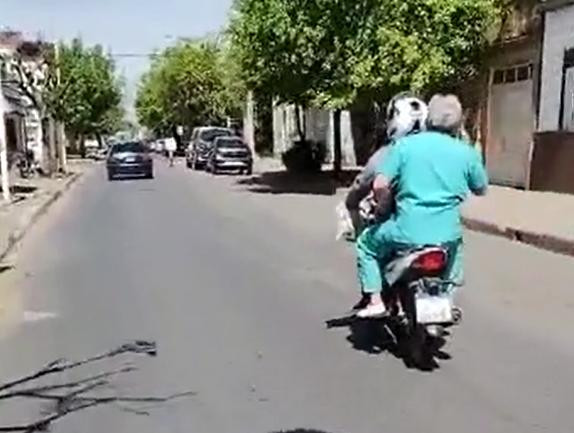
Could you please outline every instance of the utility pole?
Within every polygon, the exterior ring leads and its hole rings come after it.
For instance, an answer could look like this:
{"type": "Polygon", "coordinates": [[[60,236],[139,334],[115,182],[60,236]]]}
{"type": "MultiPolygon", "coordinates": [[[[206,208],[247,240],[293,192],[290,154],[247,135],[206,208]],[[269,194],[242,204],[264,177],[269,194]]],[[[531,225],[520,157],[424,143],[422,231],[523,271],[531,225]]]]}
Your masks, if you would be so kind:
{"type": "Polygon", "coordinates": [[[5,122],[6,102],[3,93],[1,69],[0,71],[0,164],[1,178],[2,194],[4,202],[11,202],[11,197],[9,183],[9,179],[7,147],[7,138],[5,126],[5,122]]]}

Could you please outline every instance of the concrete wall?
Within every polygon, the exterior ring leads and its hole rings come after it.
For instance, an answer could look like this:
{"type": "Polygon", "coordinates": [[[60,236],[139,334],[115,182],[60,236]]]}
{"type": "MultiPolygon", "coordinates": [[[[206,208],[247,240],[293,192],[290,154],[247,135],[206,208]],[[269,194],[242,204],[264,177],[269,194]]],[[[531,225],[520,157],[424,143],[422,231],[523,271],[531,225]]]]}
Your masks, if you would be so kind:
{"type": "MultiPolygon", "coordinates": [[[[273,152],[276,157],[280,157],[282,153],[289,149],[295,141],[299,140],[296,119],[296,111],[294,106],[285,104],[275,105],[273,111],[273,152]]],[[[318,142],[324,143],[327,147],[327,162],[331,162],[333,157],[334,143],[334,136],[333,113],[329,111],[314,108],[310,108],[305,111],[304,115],[302,114],[305,124],[307,139],[318,142]]],[[[351,115],[349,111],[343,111],[341,117],[342,153],[344,166],[354,166],[356,163],[355,152],[355,141],[352,128],[351,115]]]]}
{"type": "Polygon", "coordinates": [[[542,72],[540,102],[539,131],[553,131],[559,128],[560,105],[562,85],[562,73],[564,53],[566,49],[574,48],[574,5],[567,5],[561,8],[547,11],[545,19],[545,31],[543,47],[542,72]]]}
{"type": "Polygon", "coordinates": [[[274,105],[273,112],[273,153],[275,157],[280,157],[282,153],[289,149],[294,141],[298,139],[297,130],[295,120],[295,111],[294,106],[282,104],[280,105],[274,105]]]}

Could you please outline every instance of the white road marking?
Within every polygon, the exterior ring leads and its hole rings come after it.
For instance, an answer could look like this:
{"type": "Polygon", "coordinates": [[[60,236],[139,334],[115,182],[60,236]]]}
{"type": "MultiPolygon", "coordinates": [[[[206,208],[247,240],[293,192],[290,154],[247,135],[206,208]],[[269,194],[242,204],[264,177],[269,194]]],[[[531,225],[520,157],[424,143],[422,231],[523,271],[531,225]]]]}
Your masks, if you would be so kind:
{"type": "Polygon", "coordinates": [[[52,312],[38,311],[23,311],[22,317],[24,322],[36,322],[53,319],[57,318],[58,316],[57,314],[52,312]]]}

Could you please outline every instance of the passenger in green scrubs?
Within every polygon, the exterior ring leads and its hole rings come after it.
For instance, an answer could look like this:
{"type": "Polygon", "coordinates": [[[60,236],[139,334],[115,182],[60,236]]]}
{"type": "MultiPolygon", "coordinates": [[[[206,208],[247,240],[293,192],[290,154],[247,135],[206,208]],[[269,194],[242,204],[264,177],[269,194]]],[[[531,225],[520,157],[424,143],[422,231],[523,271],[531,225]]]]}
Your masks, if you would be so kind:
{"type": "Polygon", "coordinates": [[[424,245],[448,245],[450,252],[449,277],[456,281],[462,280],[462,229],[460,209],[462,204],[470,192],[479,195],[486,194],[488,182],[487,175],[480,154],[468,143],[456,138],[462,125],[462,106],[455,95],[436,95],[430,100],[427,131],[401,139],[393,146],[377,169],[377,177],[374,183],[374,189],[379,201],[384,202],[394,196],[396,211],[391,219],[381,224],[374,225],[365,230],[357,240],[358,274],[362,290],[370,295],[370,304],[356,314],[364,318],[379,316],[386,312],[380,293],[387,286],[381,271],[394,257],[398,251],[424,245]]]}

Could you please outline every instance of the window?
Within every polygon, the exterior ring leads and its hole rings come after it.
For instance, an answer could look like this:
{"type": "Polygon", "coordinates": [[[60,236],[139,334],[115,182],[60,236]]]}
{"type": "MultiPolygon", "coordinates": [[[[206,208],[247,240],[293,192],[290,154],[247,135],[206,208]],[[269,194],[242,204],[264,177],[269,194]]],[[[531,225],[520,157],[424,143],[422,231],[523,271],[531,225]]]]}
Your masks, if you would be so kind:
{"type": "Polygon", "coordinates": [[[221,129],[217,128],[219,129],[209,129],[202,131],[201,136],[201,140],[209,142],[212,142],[215,138],[223,136],[228,136],[232,135],[230,130],[226,129],[221,129]]]}
{"type": "Polygon", "coordinates": [[[503,68],[494,70],[493,75],[493,85],[498,85],[508,83],[513,83],[517,82],[524,81],[531,79],[533,74],[533,66],[530,62],[530,64],[526,64],[518,65],[507,68],[503,68]]]}
{"type": "Polygon", "coordinates": [[[127,143],[123,143],[114,145],[112,149],[112,153],[122,153],[126,152],[135,153],[143,153],[147,152],[145,147],[142,143],[138,142],[129,142],[127,143]]]}
{"type": "Polygon", "coordinates": [[[517,69],[517,81],[524,81],[530,78],[530,67],[528,66],[522,66],[518,68],[517,69]]]}
{"type": "Polygon", "coordinates": [[[218,138],[215,143],[217,147],[236,148],[242,148],[247,147],[241,139],[231,138],[218,138]]]}
{"type": "Polygon", "coordinates": [[[515,68],[505,69],[504,80],[504,82],[507,83],[512,83],[516,81],[516,70],[515,68]]]}

